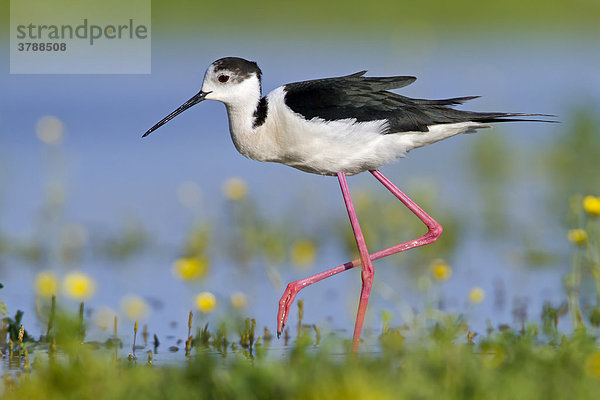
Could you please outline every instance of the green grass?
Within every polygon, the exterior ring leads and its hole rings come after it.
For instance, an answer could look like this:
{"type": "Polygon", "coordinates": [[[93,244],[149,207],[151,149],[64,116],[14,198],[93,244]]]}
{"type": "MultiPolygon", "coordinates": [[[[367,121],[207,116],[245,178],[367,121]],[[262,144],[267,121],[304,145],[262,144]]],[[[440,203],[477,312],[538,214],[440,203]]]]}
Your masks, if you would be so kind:
{"type": "Polygon", "coordinates": [[[73,340],[79,332],[77,318],[58,321],[56,340],[59,351],[55,354],[41,349],[34,352],[32,366],[28,368],[13,354],[12,373],[4,375],[3,399],[250,399],[354,399],[421,399],[594,399],[600,391],[600,354],[596,335],[580,330],[569,336],[538,334],[538,328],[532,325],[521,331],[506,330],[493,332],[469,342],[463,321],[451,316],[447,316],[428,328],[415,340],[405,339],[400,330],[392,329],[379,337],[378,352],[353,354],[343,351],[349,344],[334,336],[325,337],[317,347],[313,345],[314,335],[305,334],[283,355],[267,343],[255,345],[251,356],[248,350],[223,353],[215,352],[217,340],[196,341],[190,357],[176,366],[160,366],[147,364],[146,353],[138,354],[138,360],[116,359],[111,349],[97,349],[73,340]]]}

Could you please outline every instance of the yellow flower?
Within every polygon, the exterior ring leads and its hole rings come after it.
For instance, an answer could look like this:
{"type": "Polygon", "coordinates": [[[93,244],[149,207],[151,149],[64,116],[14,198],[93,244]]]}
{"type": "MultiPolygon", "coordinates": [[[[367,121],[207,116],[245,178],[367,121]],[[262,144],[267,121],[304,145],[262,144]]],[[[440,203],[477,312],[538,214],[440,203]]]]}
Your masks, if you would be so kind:
{"type": "Polygon", "coordinates": [[[133,321],[142,320],[148,316],[150,308],[146,301],[140,297],[135,295],[127,295],[121,300],[120,305],[122,311],[128,319],[133,321]]]}
{"type": "Polygon", "coordinates": [[[40,296],[44,298],[49,298],[57,294],[59,284],[58,279],[54,273],[49,271],[37,273],[35,280],[35,287],[36,293],[40,296]]]}
{"type": "Polygon", "coordinates": [[[585,211],[592,216],[600,216],[600,197],[596,197],[589,195],[583,199],[583,200],[582,204],[585,211]]]}
{"type": "Polygon", "coordinates": [[[469,295],[469,301],[474,304],[477,304],[482,302],[485,298],[485,293],[483,289],[479,287],[475,287],[470,290],[469,295]]]}
{"type": "Polygon", "coordinates": [[[217,305],[217,301],[215,297],[212,293],[208,292],[202,292],[196,296],[196,305],[199,310],[204,313],[211,313],[216,309],[217,305]]]}
{"type": "Polygon", "coordinates": [[[191,258],[180,258],[174,262],[173,267],[173,272],[175,276],[181,279],[186,280],[192,280],[201,278],[205,276],[208,270],[208,261],[205,257],[201,258],[189,257],[191,258]]]}
{"type": "Polygon", "coordinates": [[[223,188],[223,192],[226,197],[231,200],[235,201],[239,201],[245,198],[247,193],[247,185],[242,179],[238,178],[231,178],[224,182],[223,188]]]}
{"type": "Polygon", "coordinates": [[[592,354],[586,358],[585,363],[585,370],[588,375],[593,378],[600,379],[600,351],[597,351],[592,354]]]}
{"type": "Polygon", "coordinates": [[[572,229],[568,231],[568,239],[571,243],[579,245],[583,244],[587,241],[588,237],[587,233],[585,230],[581,229],[572,229]]]}
{"type": "Polygon", "coordinates": [[[36,134],[39,139],[43,142],[47,144],[54,145],[60,143],[64,134],[64,126],[61,120],[53,116],[43,116],[38,122],[36,128],[36,134]]]}
{"type": "Polygon", "coordinates": [[[66,295],[74,299],[79,300],[84,300],[90,298],[94,294],[95,290],[95,285],[91,278],[84,274],[77,272],[66,275],[63,281],[63,285],[66,295]]]}
{"type": "Polygon", "coordinates": [[[231,295],[230,299],[232,304],[234,308],[239,309],[245,308],[247,305],[247,298],[245,294],[241,292],[236,292],[231,295]]]}
{"type": "Polygon", "coordinates": [[[306,266],[310,265],[314,262],[316,254],[316,246],[314,242],[308,239],[301,239],[293,243],[291,251],[291,258],[293,263],[299,266],[306,266]]]}
{"type": "Polygon", "coordinates": [[[440,281],[444,281],[449,279],[452,273],[452,269],[444,260],[440,259],[434,259],[430,265],[430,270],[432,275],[434,279],[440,281]]]}

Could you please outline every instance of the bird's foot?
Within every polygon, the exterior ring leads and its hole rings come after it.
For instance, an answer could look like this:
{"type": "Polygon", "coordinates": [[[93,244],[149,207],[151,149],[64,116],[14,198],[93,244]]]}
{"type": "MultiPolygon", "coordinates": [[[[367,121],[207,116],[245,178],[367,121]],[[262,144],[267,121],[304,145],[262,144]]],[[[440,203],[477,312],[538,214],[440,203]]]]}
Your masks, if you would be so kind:
{"type": "Polygon", "coordinates": [[[299,281],[295,281],[288,284],[279,302],[279,306],[277,320],[277,338],[279,338],[287,321],[289,314],[290,309],[297,294],[301,287],[299,281]]]}

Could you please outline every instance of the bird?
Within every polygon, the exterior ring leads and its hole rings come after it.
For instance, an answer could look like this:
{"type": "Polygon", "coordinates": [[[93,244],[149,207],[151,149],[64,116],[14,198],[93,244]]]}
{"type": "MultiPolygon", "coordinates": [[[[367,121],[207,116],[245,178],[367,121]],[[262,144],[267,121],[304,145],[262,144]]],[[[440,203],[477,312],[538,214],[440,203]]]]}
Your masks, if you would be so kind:
{"type": "Polygon", "coordinates": [[[294,300],[300,290],[314,283],[360,265],[362,284],[351,350],[357,352],[374,275],[373,261],[403,251],[432,243],[439,238],[443,230],[442,226],[422,209],[378,170],[404,156],[407,152],[457,135],[491,127],[490,123],[523,121],[554,122],[540,117],[555,117],[545,114],[461,111],[453,107],[480,96],[459,97],[437,100],[408,98],[390,90],[404,88],[417,80],[414,76],[369,77],[366,70],[343,76],[288,83],[262,96],[262,72],[256,62],[237,57],[224,57],[215,61],[207,68],[200,91],[144,133],[144,138],[184,111],[205,100],[214,100],[224,103],[228,115],[230,135],[237,151],[248,158],[263,162],[281,163],[305,172],[337,177],[358,249],[360,257],[315,275],[288,284],[278,304],[277,337],[281,335],[294,300]],[[350,194],[346,178],[345,177],[368,171],[425,224],[427,232],[418,238],[369,254],[350,194]]]}

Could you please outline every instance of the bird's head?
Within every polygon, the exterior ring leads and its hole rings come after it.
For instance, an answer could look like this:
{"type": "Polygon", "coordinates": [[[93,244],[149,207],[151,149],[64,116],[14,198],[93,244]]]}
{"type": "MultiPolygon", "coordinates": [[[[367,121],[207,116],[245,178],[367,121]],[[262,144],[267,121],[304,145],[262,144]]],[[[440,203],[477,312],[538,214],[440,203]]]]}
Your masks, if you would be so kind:
{"type": "Polygon", "coordinates": [[[205,74],[201,91],[195,95],[174,111],[157,123],[142,136],[145,137],[187,109],[205,100],[215,100],[223,102],[228,106],[234,106],[239,103],[241,104],[257,102],[261,95],[261,70],[255,62],[235,57],[226,57],[214,61],[208,68],[205,74]]]}

